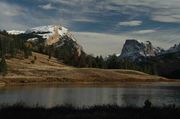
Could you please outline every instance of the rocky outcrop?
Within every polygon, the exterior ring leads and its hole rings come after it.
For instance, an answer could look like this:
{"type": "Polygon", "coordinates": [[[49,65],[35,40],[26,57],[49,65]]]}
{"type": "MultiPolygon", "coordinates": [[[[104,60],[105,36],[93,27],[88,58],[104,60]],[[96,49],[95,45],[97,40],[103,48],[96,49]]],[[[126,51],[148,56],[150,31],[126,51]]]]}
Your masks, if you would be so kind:
{"type": "Polygon", "coordinates": [[[122,58],[127,58],[132,60],[136,60],[137,58],[144,57],[152,57],[157,55],[161,53],[163,49],[159,48],[155,48],[150,41],[145,42],[147,43],[140,42],[134,39],[130,39],[126,40],[126,41],[123,47],[122,52],[120,56],[122,58]]]}
{"type": "Polygon", "coordinates": [[[180,43],[178,44],[176,44],[172,47],[167,50],[166,53],[171,53],[180,52],[180,43]]]}

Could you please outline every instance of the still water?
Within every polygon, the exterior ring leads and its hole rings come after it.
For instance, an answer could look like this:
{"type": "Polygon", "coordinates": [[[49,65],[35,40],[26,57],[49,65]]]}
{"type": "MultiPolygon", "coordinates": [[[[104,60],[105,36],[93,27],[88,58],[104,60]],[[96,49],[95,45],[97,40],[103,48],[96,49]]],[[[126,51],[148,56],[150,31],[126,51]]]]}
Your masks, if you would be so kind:
{"type": "Polygon", "coordinates": [[[18,102],[22,102],[30,106],[38,104],[42,106],[49,107],[60,105],[68,104],[72,104],[72,105],[77,107],[86,106],[98,105],[109,104],[116,104],[120,106],[125,106],[129,105],[136,106],[143,106],[145,100],[148,99],[152,102],[153,105],[163,106],[164,104],[168,105],[169,104],[175,104],[180,107],[180,83],[147,83],[145,84],[129,84],[117,85],[119,84],[113,85],[104,85],[98,86],[100,85],[93,85],[77,86],[70,85],[42,86],[37,85],[31,86],[21,86],[1,87],[0,90],[0,104],[10,104],[8,105],[14,104],[18,102]]]}

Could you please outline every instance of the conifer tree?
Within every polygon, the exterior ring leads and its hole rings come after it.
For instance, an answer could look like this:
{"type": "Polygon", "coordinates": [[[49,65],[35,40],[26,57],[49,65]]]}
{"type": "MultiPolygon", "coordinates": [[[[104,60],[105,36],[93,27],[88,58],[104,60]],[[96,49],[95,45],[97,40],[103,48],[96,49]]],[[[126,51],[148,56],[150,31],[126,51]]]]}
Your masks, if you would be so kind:
{"type": "Polygon", "coordinates": [[[0,63],[0,74],[1,72],[4,76],[7,72],[7,64],[5,58],[6,57],[2,57],[0,63]]]}
{"type": "Polygon", "coordinates": [[[25,58],[27,58],[32,55],[32,44],[28,42],[24,44],[24,54],[25,58]]]}

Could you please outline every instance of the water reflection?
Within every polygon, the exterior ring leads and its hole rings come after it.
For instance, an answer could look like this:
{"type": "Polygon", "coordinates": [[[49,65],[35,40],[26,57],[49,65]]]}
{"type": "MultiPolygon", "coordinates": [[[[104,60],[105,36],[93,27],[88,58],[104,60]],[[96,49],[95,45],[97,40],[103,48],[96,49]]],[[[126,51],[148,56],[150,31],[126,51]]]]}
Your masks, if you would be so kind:
{"type": "Polygon", "coordinates": [[[129,87],[76,87],[41,87],[37,86],[35,87],[15,87],[7,88],[9,87],[0,88],[0,104],[4,103],[13,104],[21,101],[24,102],[29,105],[34,105],[38,103],[40,105],[48,107],[57,106],[55,105],[71,104],[74,106],[90,106],[94,105],[113,104],[117,104],[121,106],[133,105],[136,106],[143,106],[144,101],[147,99],[151,100],[154,105],[172,104],[174,103],[179,106],[180,106],[180,86],[171,86],[173,85],[165,86],[156,86],[152,85],[154,86],[129,87]]]}

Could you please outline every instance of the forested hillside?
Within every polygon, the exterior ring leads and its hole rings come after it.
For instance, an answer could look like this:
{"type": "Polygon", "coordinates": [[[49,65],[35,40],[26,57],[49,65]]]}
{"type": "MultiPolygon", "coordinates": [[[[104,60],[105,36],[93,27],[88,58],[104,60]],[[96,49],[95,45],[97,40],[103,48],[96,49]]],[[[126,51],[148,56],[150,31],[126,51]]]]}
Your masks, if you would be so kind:
{"type": "MultiPolygon", "coordinates": [[[[37,53],[45,54],[49,56],[49,58],[54,57],[58,59],[60,63],[64,63],[67,65],[78,67],[87,68],[91,68],[114,69],[126,69],[135,70],[143,72],[150,74],[164,76],[170,78],[178,78],[180,77],[179,72],[180,71],[179,67],[180,61],[179,56],[180,58],[180,54],[179,52],[173,53],[169,53],[161,55],[159,55],[155,57],[140,57],[137,59],[142,61],[132,60],[128,58],[119,58],[121,57],[115,55],[111,55],[105,58],[101,56],[96,56],[86,54],[82,49],[77,43],[77,42],[71,39],[72,38],[65,35],[65,36],[61,37],[59,41],[51,45],[46,45],[45,38],[44,38],[36,33],[32,32],[27,34],[11,35],[9,34],[5,31],[0,31],[0,70],[1,74],[5,75],[7,71],[8,67],[5,59],[16,58],[19,53],[24,59],[26,59],[30,57],[28,56],[32,56],[32,52],[39,52],[37,53]]],[[[36,57],[35,56],[31,63],[35,63],[36,57]]],[[[41,34],[43,34],[42,31],[41,34]]]]}

